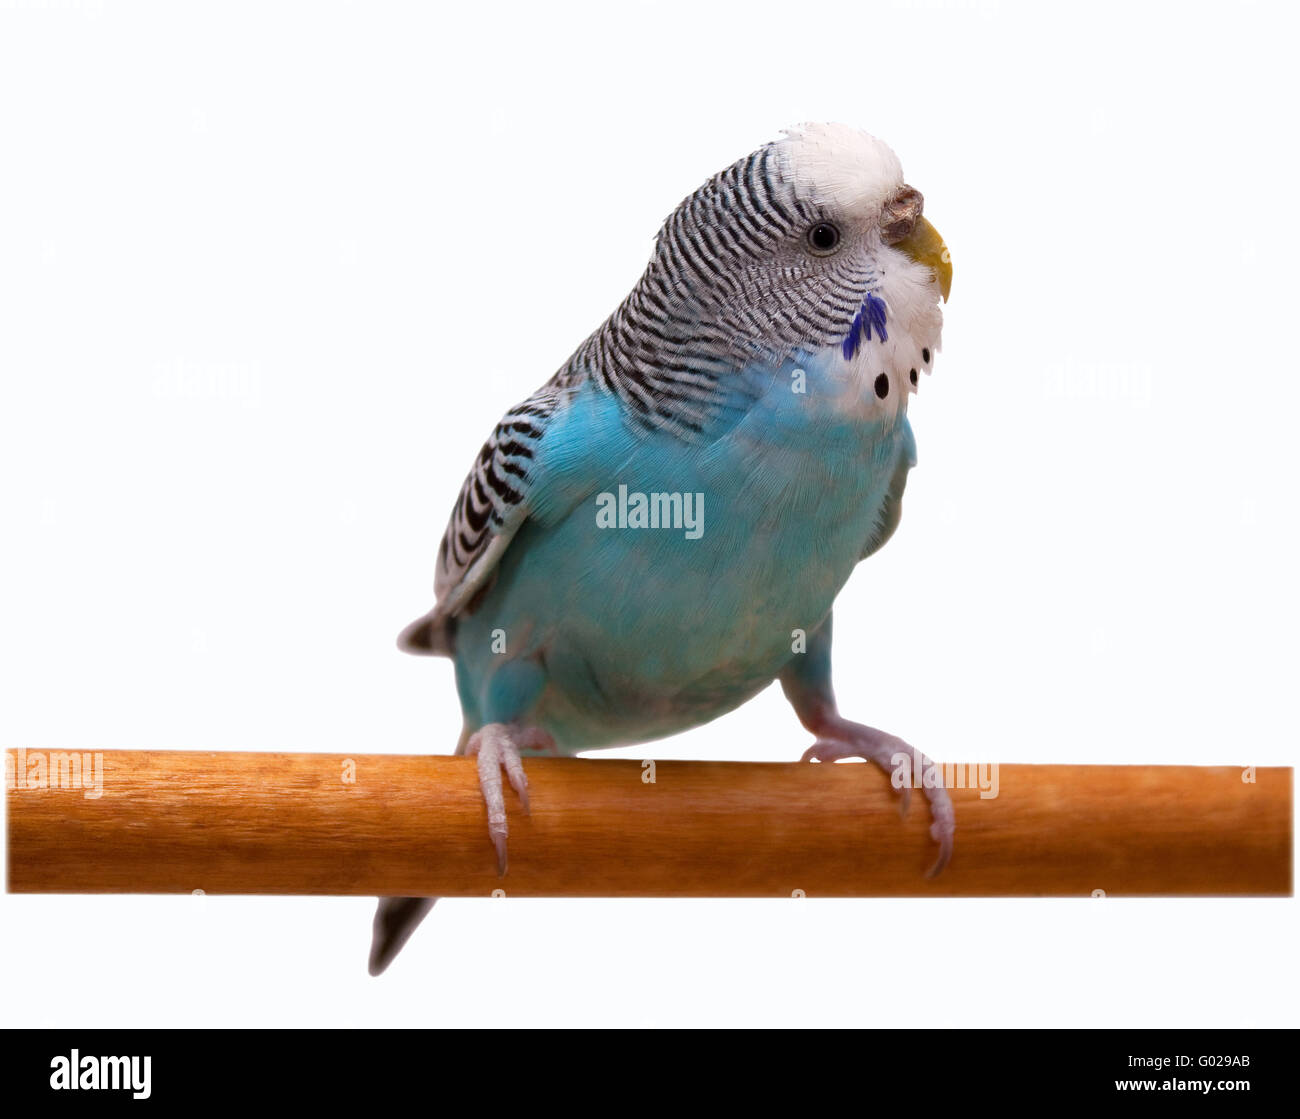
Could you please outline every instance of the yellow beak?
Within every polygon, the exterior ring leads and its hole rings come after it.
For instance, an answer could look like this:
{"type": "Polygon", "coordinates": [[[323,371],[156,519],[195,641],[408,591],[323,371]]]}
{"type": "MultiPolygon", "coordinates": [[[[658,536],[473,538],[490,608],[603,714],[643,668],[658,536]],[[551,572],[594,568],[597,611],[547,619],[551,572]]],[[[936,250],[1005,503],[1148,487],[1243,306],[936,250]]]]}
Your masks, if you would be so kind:
{"type": "Polygon", "coordinates": [[[893,245],[918,263],[931,268],[938,283],[943,300],[947,301],[951,289],[952,269],[950,253],[938,231],[924,216],[917,218],[912,233],[893,245]]]}

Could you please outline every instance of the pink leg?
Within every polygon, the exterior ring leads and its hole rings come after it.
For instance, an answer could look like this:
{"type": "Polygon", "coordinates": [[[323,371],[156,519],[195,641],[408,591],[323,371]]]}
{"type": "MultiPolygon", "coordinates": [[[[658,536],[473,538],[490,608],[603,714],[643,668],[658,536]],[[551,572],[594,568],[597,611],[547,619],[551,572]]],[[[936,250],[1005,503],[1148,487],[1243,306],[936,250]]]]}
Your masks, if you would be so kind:
{"type": "Polygon", "coordinates": [[[548,734],[535,728],[525,728],[512,724],[492,723],[484,726],[469,737],[464,752],[467,756],[476,757],[481,788],[487,810],[489,837],[497,853],[499,875],[505,875],[508,864],[507,842],[508,829],[502,777],[502,771],[520,799],[524,814],[528,815],[530,811],[527,781],[520,754],[521,750],[554,750],[554,741],[548,734]]]}
{"type": "MultiPolygon", "coordinates": [[[[809,728],[818,738],[804,754],[802,760],[828,762],[854,757],[871,761],[891,776],[900,764],[907,764],[907,775],[919,774],[924,791],[929,803],[932,820],[930,835],[939,845],[939,853],[927,876],[932,877],[942,871],[951,857],[954,841],[955,815],[949,794],[943,786],[941,772],[935,772],[935,763],[896,736],[847,720],[830,711],[822,711],[809,721],[809,728]]],[[[911,780],[901,788],[901,813],[905,814],[910,803],[911,780]]]]}

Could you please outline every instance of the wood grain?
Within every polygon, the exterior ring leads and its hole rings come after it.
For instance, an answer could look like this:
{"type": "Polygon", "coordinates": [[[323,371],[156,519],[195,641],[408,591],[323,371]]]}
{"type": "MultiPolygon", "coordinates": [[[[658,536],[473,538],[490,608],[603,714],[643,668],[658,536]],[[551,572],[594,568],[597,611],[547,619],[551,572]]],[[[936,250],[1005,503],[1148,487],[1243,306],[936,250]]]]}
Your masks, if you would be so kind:
{"type": "Polygon", "coordinates": [[[948,869],[933,881],[923,876],[934,856],[923,795],[917,790],[908,819],[899,820],[896,796],[881,773],[871,766],[659,761],[649,784],[640,762],[608,759],[528,759],[533,815],[525,817],[508,791],[511,863],[504,879],[497,876],[473,760],[452,757],[103,750],[103,795],[87,797],[83,788],[23,788],[28,770],[8,761],[9,889],[14,892],[153,892],[485,896],[499,889],[516,896],[873,896],[1213,895],[1289,896],[1292,891],[1292,769],[1260,768],[1248,784],[1240,767],[1000,766],[997,798],[983,799],[977,789],[952,789],[957,817],[956,853],[948,869]]]}

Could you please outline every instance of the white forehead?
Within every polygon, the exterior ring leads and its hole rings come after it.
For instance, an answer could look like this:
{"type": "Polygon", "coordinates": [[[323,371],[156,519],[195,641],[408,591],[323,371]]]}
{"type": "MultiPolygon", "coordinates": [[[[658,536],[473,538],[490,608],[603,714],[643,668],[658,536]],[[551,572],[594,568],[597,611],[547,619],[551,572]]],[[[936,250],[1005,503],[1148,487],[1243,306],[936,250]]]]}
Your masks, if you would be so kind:
{"type": "Polygon", "coordinates": [[[799,199],[814,205],[830,206],[854,212],[874,211],[895,194],[903,184],[902,168],[897,156],[885,143],[865,132],[842,124],[826,123],[806,123],[785,131],[784,138],[773,145],[783,161],[784,169],[799,199]]]}

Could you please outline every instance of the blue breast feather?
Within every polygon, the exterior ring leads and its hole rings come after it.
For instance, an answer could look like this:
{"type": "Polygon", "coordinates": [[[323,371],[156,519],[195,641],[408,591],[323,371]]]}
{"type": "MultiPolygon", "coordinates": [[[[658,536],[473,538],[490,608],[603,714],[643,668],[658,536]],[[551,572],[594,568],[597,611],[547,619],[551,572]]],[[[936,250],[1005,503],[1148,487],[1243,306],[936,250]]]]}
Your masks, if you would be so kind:
{"type": "Polygon", "coordinates": [[[667,432],[644,432],[629,424],[615,399],[588,385],[578,390],[547,431],[529,483],[533,514],[510,544],[488,589],[457,625],[455,663],[461,701],[468,725],[519,719],[550,731],[564,752],[649,740],[693,727],[738,706],[772,681],[791,657],[792,631],[814,632],[856,564],[878,538],[896,469],[915,460],[912,433],[905,416],[868,423],[847,417],[833,405],[845,367],[833,350],[814,359],[738,374],[732,397],[702,441],[689,443],[667,432]],[[598,512],[616,503],[621,487],[629,494],[703,495],[702,531],[692,540],[684,527],[603,527],[598,512]]]}

